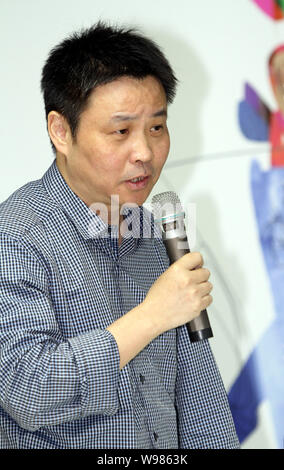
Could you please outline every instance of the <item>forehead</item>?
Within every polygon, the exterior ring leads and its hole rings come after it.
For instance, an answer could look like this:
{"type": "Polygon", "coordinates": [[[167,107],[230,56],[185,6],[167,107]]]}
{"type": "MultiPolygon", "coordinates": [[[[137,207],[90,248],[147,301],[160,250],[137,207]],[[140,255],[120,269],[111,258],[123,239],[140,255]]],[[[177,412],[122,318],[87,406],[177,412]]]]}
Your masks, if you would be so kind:
{"type": "Polygon", "coordinates": [[[125,76],[104,85],[99,86],[93,90],[90,96],[87,109],[90,111],[93,110],[105,114],[110,114],[120,112],[136,112],[140,108],[147,108],[152,109],[162,107],[166,108],[167,104],[166,95],[163,87],[159,81],[154,77],[150,76],[140,79],[125,76]]]}

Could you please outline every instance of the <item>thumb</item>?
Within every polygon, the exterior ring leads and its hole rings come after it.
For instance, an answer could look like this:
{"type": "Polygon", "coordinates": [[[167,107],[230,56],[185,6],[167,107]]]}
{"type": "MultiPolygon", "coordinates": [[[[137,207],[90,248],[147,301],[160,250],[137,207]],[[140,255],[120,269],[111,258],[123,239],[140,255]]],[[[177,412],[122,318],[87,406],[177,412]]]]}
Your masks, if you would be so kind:
{"type": "Polygon", "coordinates": [[[176,262],[180,264],[185,268],[189,270],[192,270],[203,267],[203,259],[202,255],[198,252],[192,252],[184,255],[176,262]]]}

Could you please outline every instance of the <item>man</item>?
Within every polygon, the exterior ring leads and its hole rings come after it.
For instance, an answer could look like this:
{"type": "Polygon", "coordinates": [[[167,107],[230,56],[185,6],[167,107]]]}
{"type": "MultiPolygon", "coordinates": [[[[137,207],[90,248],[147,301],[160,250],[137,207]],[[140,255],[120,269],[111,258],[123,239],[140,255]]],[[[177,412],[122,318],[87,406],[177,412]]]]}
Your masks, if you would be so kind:
{"type": "Polygon", "coordinates": [[[1,206],[1,301],[1,365],[0,387],[2,448],[176,448],[239,447],[224,388],[207,341],[190,344],[185,325],[212,302],[209,274],[199,253],[188,254],[170,267],[160,238],[127,235],[129,207],[136,205],[139,209],[131,223],[138,225],[141,219],[152,228],[152,221],[141,207],[158,179],[169,152],[169,136],[167,128],[167,105],[174,99],[176,80],[169,63],[155,44],[135,31],[100,24],[72,36],[53,49],[43,69],[42,82],[49,135],[57,157],[42,179],[29,183],[9,197],[1,206]],[[113,214],[113,195],[118,203],[119,213],[113,214]]]}

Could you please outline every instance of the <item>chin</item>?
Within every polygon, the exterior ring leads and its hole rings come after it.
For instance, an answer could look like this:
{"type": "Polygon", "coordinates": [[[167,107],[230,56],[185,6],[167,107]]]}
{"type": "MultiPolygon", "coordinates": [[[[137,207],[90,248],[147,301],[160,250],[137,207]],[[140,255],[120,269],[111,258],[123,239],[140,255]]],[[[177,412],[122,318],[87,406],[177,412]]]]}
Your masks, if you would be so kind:
{"type": "Polygon", "coordinates": [[[124,205],[128,206],[128,205],[132,206],[130,205],[135,205],[139,206],[143,205],[144,201],[145,203],[146,198],[138,198],[140,199],[136,198],[128,198],[130,199],[123,201],[125,202],[122,202],[121,206],[124,205]]]}

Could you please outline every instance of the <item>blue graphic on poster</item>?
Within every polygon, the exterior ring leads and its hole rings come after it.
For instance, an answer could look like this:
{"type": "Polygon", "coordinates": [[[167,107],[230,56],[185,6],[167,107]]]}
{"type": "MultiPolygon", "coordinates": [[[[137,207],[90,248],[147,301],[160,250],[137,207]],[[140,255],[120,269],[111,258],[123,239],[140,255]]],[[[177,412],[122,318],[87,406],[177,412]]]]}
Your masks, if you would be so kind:
{"type": "Polygon", "coordinates": [[[262,171],[257,162],[253,161],[251,169],[251,185],[256,217],[261,245],[275,305],[275,319],[260,339],[259,343],[256,345],[229,392],[229,401],[240,443],[257,427],[257,414],[260,403],[265,400],[269,401],[279,447],[282,447],[284,431],[284,305],[284,168],[273,168],[268,171],[262,171]]]}
{"type": "Polygon", "coordinates": [[[258,162],[253,160],[251,166],[250,177],[252,197],[260,242],[274,303],[275,318],[254,348],[231,388],[229,392],[229,401],[239,439],[242,443],[256,427],[258,420],[258,407],[264,400],[268,400],[270,406],[275,432],[279,447],[283,448],[284,430],[284,299],[284,99],[283,95],[284,73],[284,46],[281,45],[274,50],[269,59],[269,69],[272,88],[278,107],[276,111],[271,111],[251,85],[245,83],[245,96],[239,107],[239,122],[242,132],[247,139],[259,141],[270,141],[271,147],[271,168],[266,171],[262,170],[258,162]]]}

